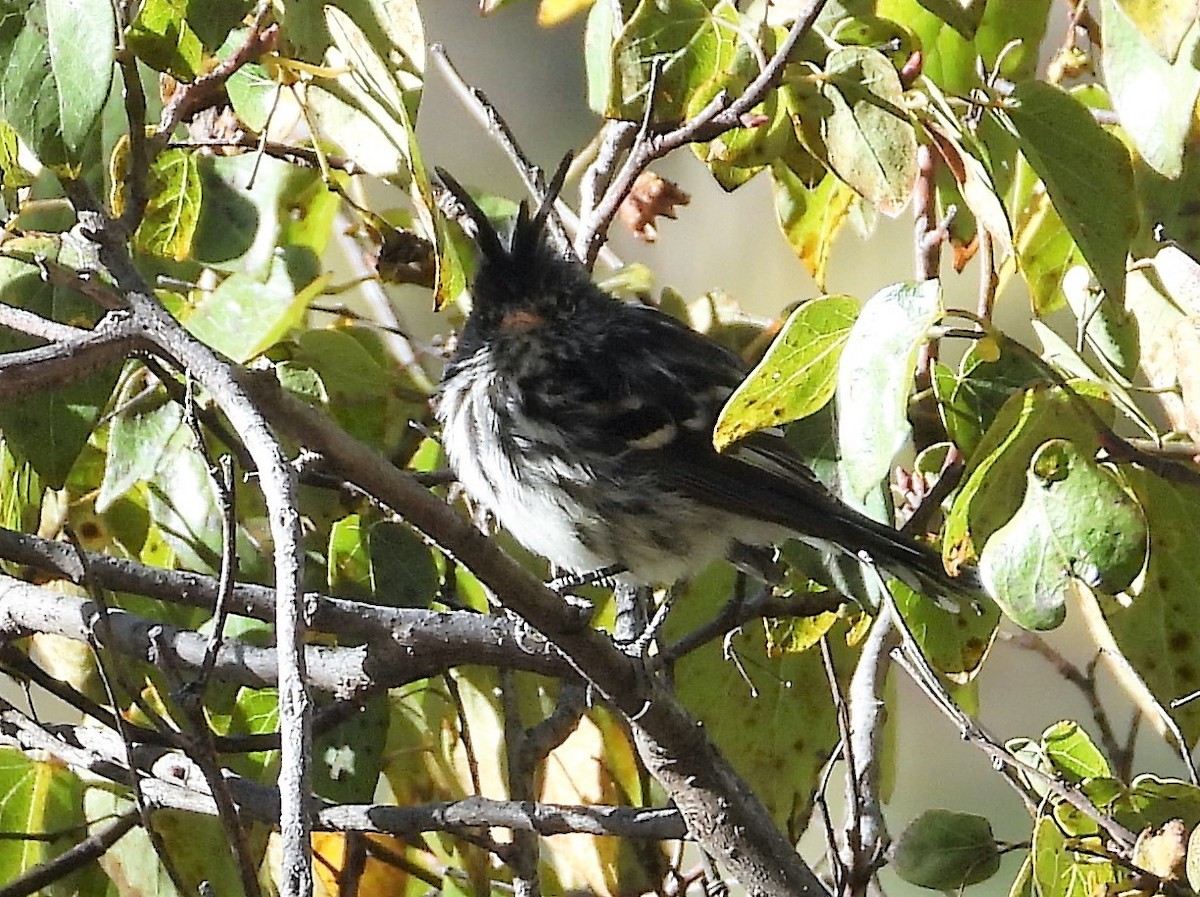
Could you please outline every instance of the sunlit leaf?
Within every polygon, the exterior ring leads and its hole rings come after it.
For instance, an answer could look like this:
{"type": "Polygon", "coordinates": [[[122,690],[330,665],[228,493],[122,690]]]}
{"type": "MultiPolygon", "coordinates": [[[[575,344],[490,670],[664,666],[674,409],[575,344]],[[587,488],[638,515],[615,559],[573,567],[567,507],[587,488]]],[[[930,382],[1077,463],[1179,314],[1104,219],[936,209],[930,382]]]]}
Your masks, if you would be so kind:
{"type": "Polygon", "coordinates": [[[935,280],[917,284],[897,284],[881,290],[864,305],[843,348],[837,388],[838,441],[841,451],[841,470],[847,498],[858,504],[887,477],[896,455],[909,437],[908,403],[919,347],[942,312],[940,284],[935,280]]]}
{"type": "Polygon", "coordinates": [[[1009,398],[1000,409],[969,461],[961,486],[946,520],[943,539],[944,557],[949,565],[976,560],[986,540],[1016,513],[1024,496],[1029,465],[1034,454],[1043,443],[1053,439],[1067,439],[1079,446],[1090,446],[1096,439],[1095,421],[1088,413],[1088,407],[1102,419],[1111,422],[1112,408],[1103,399],[1104,391],[1090,384],[1075,384],[1073,394],[1059,387],[1035,386],[1009,398]]]}
{"type": "MultiPolygon", "coordinates": [[[[727,72],[733,64],[739,42],[737,10],[730,1],[679,0],[667,6],[650,0],[641,0],[631,14],[626,17],[610,46],[612,71],[608,78],[609,95],[603,99],[605,117],[639,120],[644,117],[653,71],[658,68],[657,91],[651,101],[654,120],[668,122],[681,120],[694,94],[714,78],[727,72]]],[[[606,6],[598,3],[596,9],[606,6]]]]}
{"type": "Polygon", "coordinates": [[[1103,892],[1116,881],[1116,871],[1112,862],[1097,857],[1094,851],[1078,853],[1071,849],[1071,844],[1052,817],[1042,815],[1035,824],[1031,851],[1034,892],[1042,897],[1090,897],[1103,892]]]}
{"type": "Polygon", "coordinates": [[[1000,853],[987,818],[971,814],[957,813],[946,810],[927,810],[907,826],[895,845],[892,864],[898,875],[906,881],[927,888],[945,891],[953,891],[988,879],[1000,869],[1000,853]]]}
{"type": "Polygon", "coordinates": [[[115,21],[112,6],[104,0],[13,0],[0,13],[0,57],[5,60],[4,76],[0,81],[0,119],[10,125],[43,164],[55,166],[78,161],[107,97],[112,79],[115,48],[115,21]]]}
{"type": "Polygon", "coordinates": [[[714,443],[719,450],[754,431],[785,424],[813,413],[833,398],[840,354],[859,308],[857,301],[847,296],[825,296],[804,303],[789,316],[765,355],[726,403],[716,424],[714,443]]]}
{"type": "MultiPolygon", "coordinates": [[[[1200,11],[1193,0],[1119,0],[1119,6],[1128,19],[1161,56],[1169,62],[1175,62],[1181,52],[1183,39],[1196,23],[1200,11]]],[[[1106,35],[1105,46],[1112,38],[1106,35]]]]}
{"type": "Polygon", "coordinates": [[[1041,738],[1042,752],[1058,775],[1066,776],[1069,782],[1078,783],[1086,779],[1111,776],[1111,771],[1108,762],[1083,729],[1074,721],[1060,721],[1046,729],[1041,738]]]}
{"type": "Polygon", "coordinates": [[[81,783],[75,774],[57,762],[31,759],[14,747],[0,747],[0,831],[27,834],[29,839],[7,838],[0,840],[0,877],[10,883],[61,853],[82,839],[80,827],[84,822],[81,803],[81,783]],[[49,840],[36,839],[38,835],[51,835],[49,840]]]}
{"type": "MultiPolygon", "coordinates": [[[[116,25],[113,5],[107,0],[46,0],[45,10],[51,70],[57,86],[63,143],[71,154],[78,155],[92,132],[107,98],[114,71],[116,39],[116,25]]],[[[13,72],[10,68],[5,74],[5,80],[13,72]]]]}
{"type": "Polygon", "coordinates": [[[915,131],[901,111],[903,87],[891,62],[878,51],[862,47],[843,47],[830,54],[820,92],[831,108],[823,122],[824,141],[831,167],[848,184],[885,214],[897,215],[908,201],[917,176],[915,131]]]}
{"type": "Polygon", "coordinates": [[[151,168],[149,181],[151,189],[143,220],[135,236],[135,244],[140,251],[180,261],[189,256],[200,215],[202,196],[201,180],[196,159],[191,152],[181,149],[172,149],[164,152],[156,158],[151,168]]]}
{"type": "Polygon", "coordinates": [[[815,187],[809,187],[786,165],[774,165],[771,170],[774,189],[776,215],[787,241],[819,286],[823,288],[834,241],[847,221],[856,193],[834,174],[826,174],[815,187]]]}
{"type": "MultiPolygon", "coordinates": [[[[1191,28],[1192,35],[1173,64],[1164,59],[1160,48],[1155,46],[1130,19],[1119,0],[1100,0],[1101,23],[1104,35],[1102,59],[1106,85],[1124,130],[1146,163],[1167,178],[1177,178],[1182,171],[1184,147],[1192,125],[1194,107],[1200,91],[1200,72],[1196,69],[1193,57],[1200,35],[1200,28],[1191,28]]],[[[1170,11],[1158,9],[1152,18],[1158,21],[1169,20],[1170,11]]],[[[1189,27],[1197,16],[1195,3],[1191,5],[1189,27]]]]}
{"type": "Polygon", "coordinates": [[[1075,578],[1100,591],[1110,595],[1124,590],[1141,570],[1146,554],[1146,527],[1140,507],[1114,476],[1066,440],[1051,440],[1041,445],[1031,458],[1023,501],[1012,518],[989,537],[980,555],[979,570],[986,589],[1003,607],[1009,618],[1029,629],[1049,629],[1057,626],[1064,620],[1070,583],[1075,578]]]}

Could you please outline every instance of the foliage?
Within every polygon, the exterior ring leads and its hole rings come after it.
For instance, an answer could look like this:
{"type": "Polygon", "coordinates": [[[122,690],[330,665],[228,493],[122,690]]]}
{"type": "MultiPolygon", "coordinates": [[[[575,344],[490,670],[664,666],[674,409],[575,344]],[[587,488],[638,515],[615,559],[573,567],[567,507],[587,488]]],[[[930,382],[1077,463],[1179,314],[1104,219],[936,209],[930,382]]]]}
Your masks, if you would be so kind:
{"type": "MultiPolygon", "coordinates": [[[[589,602],[569,602],[538,585],[550,573],[499,534],[482,539],[445,471],[429,403],[442,359],[402,328],[414,301],[439,309],[445,335],[461,323],[472,261],[467,239],[436,203],[440,188],[418,139],[417,118],[444,114],[424,98],[427,47],[419,0],[247,1],[0,0],[0,561],[0,673],[12,683],[68,702],[59,723],[0,699],[0,880],[4,894],[286,893],[428,894],[683,893],[710,874],[678,845],[693,839],[752,894],[817,889],[809,862],[791,850],[819,809],[837,840],[828,891],[859,896],[885,864],[914,886],[948,891],[996,878],[1007,849],[1025,856],[1011,893],[1053,896],[1200,890],[1200,789],[1189,759],[1200,733],[1197,585],[1200,406],[1200,234],[1195,217],[1199,18],[1194,3],[1100,0],[1061,18],[1046,0],[733,3],[729,0],[540,0],[539,22],[584,21],[587,102],[602,124],[581,162],[576,253],[594,260],[615,218],[653,238],[656,218],[685,214],[686,195],[647,169],[668,153],[689,151],[725,191],[765,178],[782,238],[819,285],[849,224],[870,236],[878,218],[915,210],[917,271],[869,297],[817,295],[763,323],[738,314],[735,297],[684,297],[631,265],[610,281],[736,348],[754,368],[722,413],[713,439],[720,450],[776,426],[847,502],[936,543],[950,573],[977,566],[987,593],[937,601],[796,542],[781,549],[779,582],[760,588],[721,563],[685,583],[663,626],[630,648],[609,635],[627,626],[629,595],[585,587],[589,602]],[[993,762],[1030,815],[1017,844],[1000,844],[987,817],[930,807],[906,827],[885,809],[895,695],[886,675],[906,676],[993,762]],[[978,692],[1002,637],[1038,650],[1091,697],[1094,716],[1000,743],[976,723],[978,692]],[[1038,634],[1078,615],[1128,697],[1099,691],[1095,663],[1077,670],[1038,634]],[[1180,768],[1140,772],[1115,727],[1126,700],[1181,757],[1180,768]],[[941,248],[959,271],[977,257],[981,299],[974,310],[945,307],[941,248]],[[830,779],[845,767],[850,805],[844,819],[827,819],[830,779]],[[362,276],[347,286],[339,254],[362,276]]],[[[539,180],[499,125],[502,146],[530,183],[539,180]]],[[[503,218],[512,199],[481,194],[480,205],[503,218]]]]}

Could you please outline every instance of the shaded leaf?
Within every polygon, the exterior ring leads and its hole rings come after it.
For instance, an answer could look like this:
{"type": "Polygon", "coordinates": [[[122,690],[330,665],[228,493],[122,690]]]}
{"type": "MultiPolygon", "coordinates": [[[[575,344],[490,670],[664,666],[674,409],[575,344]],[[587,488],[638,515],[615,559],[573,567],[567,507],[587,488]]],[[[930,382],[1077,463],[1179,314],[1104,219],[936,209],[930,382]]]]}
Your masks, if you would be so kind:
{"type": "MultiPolygon", "coordinates": [[[[1151,545],[1144,574],[1131,592],[1132,600],[1127,607],[1106,608],[1105,618],[1117,646],[1162,706],[1200,689],[1200,666],[1196,662],[1200,624],[1200,609],[1194,599],[1200,580],[1195,560],[1200,554],[1200,534],[1193,525],[1200,489],[1180,483],[1170,483],[1150,473],[1136,469],[1128,471],[1130,485],[1144,510],[1151,545]]],[[[1200,701],[1192,700],[1170,710],[1189,744],[1200,738],[1200,701]]]]}
{"type": "Polygon", "coordinates": [[[892,866],[900,877],[915,885],[938,890],[951,891],[986,880],[999,871],[1000,854],[988,820],[980,816],[935,809],[926,811],[908,825],[897,841],[892,859],[892,866]]]}
{"type": "Polygon", "coordinates": [[[1126,257],[1138,226],[1132,168],[1128,152],[1118,139],[1104,130],[1078,101],[1060,89],[1044,82],[1028,81],[1015,86],[1007,113],[1014,126],[1023,152],[1044,183],[1064,223],[1106,293],[1116,301],[1123,301],[1126,257]],[[1121,215],[1112,215],[1112,209],[1126,210],[1121,215]]]}
{"type": "Polygon", "coordinates": [[[967,458],[972,457],[984,434],[1005,402],[1016,392],[1044,379],[1046,373],[1039,368],[1023,353],[991,340],[974,342],[961,359],[959,371],[955,374],[941,367],[934,380],[934,387],[940,413],[947,433],[967,458]]]}
{"type": "Polygon", "coordinates": [[[901,111],[903,89],[896,70],[888,59],[876,50],[852,46],[836,49],[829,55],[820,91],[831,107],[822,124],[824,140],[830,166],[848,184],[885,214],[896,215],[907,204],[917,177],[915,130],[901,111]]]}
{"type": "MultiPolygon", "coordinates": [[[[676,682],[680,699],[702,723],[709,736],[751,788],[764,799],[775,821],[788,833],[798,836],[805,826],[822,766],[838,739],[836,719],[819,653],[815,651],[767,657],[762,630],[758,623],[746,626],[730,642],[753,681],[747,683],[739,666],[722,656],[722,647],[716,640],[681,659],[676,666],[676,682]]],[[[666,623],[669,641],[709,620],[718,606],[732,595],[735,573],[727,564],[713,565],[689,583],[686,594],[674,605],[666,623]]],[[[832,635],[829,640],[836,659],[846,650],[843,636],[832,635]]]]}

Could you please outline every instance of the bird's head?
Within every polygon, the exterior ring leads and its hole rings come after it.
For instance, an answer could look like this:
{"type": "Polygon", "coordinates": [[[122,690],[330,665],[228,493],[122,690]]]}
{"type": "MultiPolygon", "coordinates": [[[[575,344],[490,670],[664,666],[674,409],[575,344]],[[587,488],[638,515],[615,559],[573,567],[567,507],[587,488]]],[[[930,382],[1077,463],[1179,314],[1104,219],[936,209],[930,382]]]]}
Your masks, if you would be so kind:
{"type": "Polygon", "coordinates": [[[598,292],[591,282],[586,270],[567,248],[559,249],[548,234],[547,223],[571,159],[567,157],[554,175],[536,212],[531,214],[529,205],[522,201],[507,240],[503,237],[467,191],[443,169],[437,169],[438,177],[465,213],[460,220],[480,251],[479,266],[471,285],[472,308],[468,325],[473,337],[489,338],[499,335],[514,335],[560,323],[574,314],[579,304],[598,292]]]}

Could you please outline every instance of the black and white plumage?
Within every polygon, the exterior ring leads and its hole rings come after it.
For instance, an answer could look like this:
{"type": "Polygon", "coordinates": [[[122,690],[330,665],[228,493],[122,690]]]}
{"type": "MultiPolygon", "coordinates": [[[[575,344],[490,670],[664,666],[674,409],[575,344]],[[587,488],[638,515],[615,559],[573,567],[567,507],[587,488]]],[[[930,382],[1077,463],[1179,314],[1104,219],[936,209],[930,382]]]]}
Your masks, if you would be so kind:
{"type": "Polygon", "coordinates": [[[473,223],[482,258],[471,288],[473,306],[443,378],[435,407],[449,461],[462,485],[522,544],[564,570],[582,573],[615,568],[629,584],[669,584],[744,545],[775,545],[789,538],[869,556],[882,567],[939,594],[965,594],[978,588],[973,569],[951,578],[934,551],[846,506],[820,484],[779,435],[760,431],[725,453],[715,451],[711,434],[720,408],[747,373],[738,356],[654,308],[621,302],[596,287],[581,264],[558,253],[544,236],[545,219],[560,177],[534,217],[523,204],[509,241],[504,243],[472,199],[450,176],[438,172],[473,223]]]}

